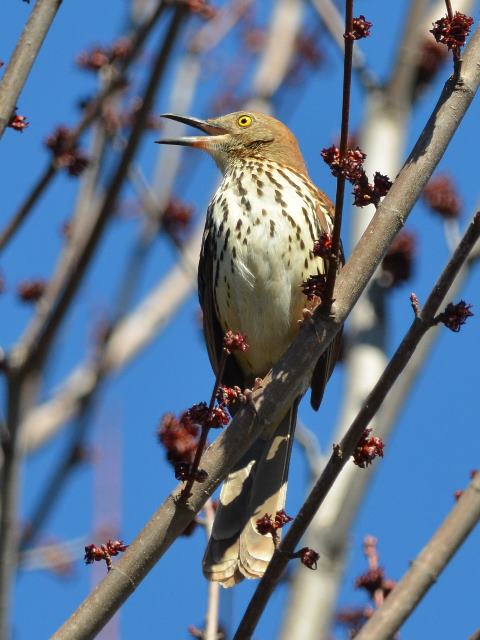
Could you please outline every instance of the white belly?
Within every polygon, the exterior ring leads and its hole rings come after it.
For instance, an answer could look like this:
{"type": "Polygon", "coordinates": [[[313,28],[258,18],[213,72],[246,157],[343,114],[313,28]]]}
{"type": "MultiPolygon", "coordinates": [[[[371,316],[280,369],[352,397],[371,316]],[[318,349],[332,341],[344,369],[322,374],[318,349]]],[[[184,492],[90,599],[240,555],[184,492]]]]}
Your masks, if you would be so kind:
{"type": "Polygon", "coordinates": [[[313,244],[322,231],[314,208],[319,205],[313,193],[306,197],[298,193],[300,188],[305,189],[299,176],[275,165],[265,171],[257,163],[250,161],[236,168],[226,177],[213,199],[211,213],[215,228],[216,259],[220,259],[220,266],[213,275],[217,311],[223,330],[240,331],[246,335],[250,349],[238,359],[245,371],[262,377],[279,358],[291,342],[298,329],[298,321],[306,301],[300,285],[313,273],[323,273],[323,261],[312,254],[313,244]]]}

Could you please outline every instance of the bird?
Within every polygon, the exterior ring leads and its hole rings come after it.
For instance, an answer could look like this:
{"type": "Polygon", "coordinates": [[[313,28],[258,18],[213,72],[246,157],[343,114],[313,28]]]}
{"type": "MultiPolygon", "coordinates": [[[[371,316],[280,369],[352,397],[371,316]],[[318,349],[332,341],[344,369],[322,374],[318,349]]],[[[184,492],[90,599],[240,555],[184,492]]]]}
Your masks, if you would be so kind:
{"type": "MultiPolygon", "coordinates": [[[[330,261],[314,253],[314,242],[325,233],[331,236],[335,209],[328,197],[312,183],[295,136],[286,125],[269,115],[257,112],[241,111],[205,120],[169,113],[162,116],[201,130],[203,135],[163,139],[159,143],[188,146],[205,151],[213,158],[224,177],[208,207],[198,270],[198,288],[206,346],[214,373],[218,372],[222,349],[222,338],[227,330],[239,331],[247,337],[249,351],[233,353],[228,359],[222,381],[226,386],[251,387],[257,378],[263,378],[282,355],[297,334],[303,311],[310,304],[301,285],[311,276],[321,276],[327,273],[330,261]]],[[[270,438],[259,437],[226,478],[222,487],[211,534],[203,560],[203,574],[210,580],[230,588],[245,578],[261,578],[276,548],[271,533],[261,535],[256,522],[266,514],[273,516],[285,507],[288,472],[298,405],[301,398],[297,398],[270,438]]],[[[334,368],[339,341],[338,337],[316,363],[311,382],[311,405],[318,410],[326,383],[334,368]]]]}

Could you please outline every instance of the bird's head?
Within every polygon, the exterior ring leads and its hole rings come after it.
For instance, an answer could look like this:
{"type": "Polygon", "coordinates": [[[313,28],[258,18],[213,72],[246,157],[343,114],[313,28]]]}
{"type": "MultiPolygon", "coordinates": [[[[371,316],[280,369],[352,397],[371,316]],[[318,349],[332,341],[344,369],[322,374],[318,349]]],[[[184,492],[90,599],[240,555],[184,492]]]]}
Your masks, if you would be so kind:
{"type": "Polygon", "coordinates": [[[224,173],[240,159],[253,158],[278,162],[286,166],[306,174],[306,168],[295,137],[291,131],[282,123],[269,115],[255,112],[240,111],[223,116],[204,120],[167,113],[162,116],[189,125],[201,130],[208,135],[198,136],[191,136],[158,140],[158,143],[190,146],[204,150],[213,157],[220,169],[224,173]]]}

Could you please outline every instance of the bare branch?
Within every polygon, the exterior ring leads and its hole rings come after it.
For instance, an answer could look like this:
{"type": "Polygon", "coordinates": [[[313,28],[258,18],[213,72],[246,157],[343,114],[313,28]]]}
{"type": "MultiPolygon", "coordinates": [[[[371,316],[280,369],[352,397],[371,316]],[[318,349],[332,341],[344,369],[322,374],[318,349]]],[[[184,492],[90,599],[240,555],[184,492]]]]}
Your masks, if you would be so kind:
{"type": "Polygon", "coordinates": [[[18,99],[49,29],[63,0],[37,0],[14,51],[0,84],[0,139],[3,134],[17,103],[18,99]]]}
{"type": "MultiPolygon", "coordinates": [[[[181,264],[175,265],[170,273],[133,313],[122,321],[114,330],[107,343],[105,355],[101,360],[102,376],[123,367],[142,349],[147,345],[170,320],[184,300],[196,287],[196,274],[190,273],[189,266],[197,263],[203,231],[203,225],[194,234],[182,253],[181,264]]],[[[74,416],[87,395],[93,392],[99,380],[98,375],[99,361],[85,363],[77,367],[52,400],[33,410],[22,425],[23,443],[26,452],[32,451],[58,432],[63,422],[74,416]]],[[[225,35],[249,6],[249,0],[237,0],[227,9],[200,29],[190,44],[190,52],[181,62],[173,93],[172,111],[184,112],[179,104],[188,105],[201,69],[199,58],[218,42],[219,34],[212,30],[214,25],[219,26],[221,34],[225,35]]],[[[178,155],[169,153],[161,156],[155,180],[155,187],[159,192],[155,203],[159,209],[166,205],[178,164],[178,155]]],[[[282,67],[282,74],[286,74],[288,67],[287,62],[282,67]]],[[[278,40],[272,39],[272,46],[278,46],[278,40]]],[[[166,151],[177,151],[176,147],[168,147],[166,151]]],[[[148,237],[154,232],[152,227],[147,232],[148,237]]],[[[261,60],[260,69],[265,64],[261,60]]]]}
{"type": "Polygon", "coordinates": [[[387,640],[392,637],[420,602],[428,590],[436,581],[448,563],[478,522],[480,518],[480,473],[475,473],[471,482],[445,520],[411,565],[411,567],[404,576],[397,584],[381,606],[366,623],[355,637],[359,640],[387,640]]]}
{"type": "MultiPolygon", "coordinates": [[[[465,53],[463,69],[463,83],[460,88],[448,81],[435,109],[405,166],[379,208],[372,222],[337,279],[334,310],[335,318],[324,319],[319,309],[314,312],[313,323],[305,325],[284,355],[264,379],[262,388],[253,393],[251,402],[236,415],[230,427],[220,435],[204,454],[201,465],[208,475],[204,483],[194,485],[188,503],[178,501],[183,485],[178,485],[153,516],[130,546],[127,552],[71,617],[53,637],[57,640],[79,640],[91,637],[98,632],[133,591],[192,519],[232,467],[262,433],[266,434],[276,425],[296,397],[305,391],[312,371],[318,358],[334,337],[371,277],[396,233],[403,224],[451,139],[471,101],[480,82],[480,31],[476,31],[465,53]]],[[[348,452],[347,443],[342,442],[344,449],[348,452]]]]}
{"type": "MultiPolygon", "coordinates": [[[[344,25],[342,17],[337,7],[332,0],[311,0],[312,4],[321,18],[328,32],[338,47],[342,55],[344,50],[344,25]]],[[[358,45],[354,48],[353,55],[352,65],[364,87],[368,91],[378,88],[380,84],[379,80],[372,70],[368,68],[365,56],[358,45]]]]}
{"type": "Polygon", "coordinates": [[[63,424],[77,413],[86,397],[93,392],[99,380],[99,375],[105,376],[124,367],[145,348],[171,319],[188,296],[196,289],[196,275],[192,273],[190,265],[198,260],[203,230],[203,223],[194,233],[186,245],[179,260],[168,274],[140,304],[137,308],[119,322],[107,340],[100,361],[94,357],[76,368],[51,400],[33,409],[25,418],[21,427],[22,449],[27,453],[41,446],[49,439],[56,434],[63,424]]]}
{"type": "Polygon", "coordinates": [[[434,322],[435,316],[454,279],[480,236],[480,212],[478,212],[469,226],[459,245],[434,286],[421,312],[416,316],[404,338],[359,412],[339,445],[335,446],[332,454],[324,470],[311,491],[292,524],[284,539],[276,550],[272,559],[252,598],[234,637],[235,640],[251,636],[270,597],[300,540],[342,469],[349,460],[367,426],[380,407],[395,382],[404,369],[418,344],[434,322]]]}
{"type": "MultiPolygon", "coordinates": [[[[72,145],[76,143],[84,132],[99,115],[105,103],[113,94],[124,86],[125,80],[125,73],[131,63],[137,56],[146,40],[165,9],[165,2],[160,0],[155,10],[152,14],[135,32],[132,38],[131,48],[117,71],[111,74],[109,82],[89,103],[85,109],[81,119],[77,126],[72,130],[70,140],[72,145]]],[[[59,168],[54,161],[50,160],[43,172],[0,234],[0,252],[4,249],[29,214],[59,170],[59,168]]]]}
{"type": "MultiPolygon", "coordinates": [[[[340,164],[345,160],[347,151],[349,124],[352,60],[354,40],[352,33],[353,29],[353,0],[346,0],[344,59],[342,100],[340,150],[340,164]]],[[[335,205],[334,224],[332,234],[332,252],[325,288],[325,303],[330,308],[333,301],[333,294],[338,268],[342,265],[341,250],[341,242],[340,238],[342,221],[346,177],[344,171],[340,171],[337,176],[335,205]]]]}
{"type": "MultiPolygon", "coordinates": [[[[208,601],[205,631],[204,636],[204,640],[217,640],[218,636],[219,609],[220,605],[220,584],[217,582],[209,582],[208,589],[208,601]]],[[[204,510],[205,514],[207,536],[210,537],[215,513],[212,501],[209,499],[205,504],[204,510]]]]}
{"type": "MultiPolygon", "coordinates": [[[[306,572],[299,564],[291,582],[291,593],[282,627],[282,637],[286,640],[310,640],[327,637],[334,609],[335,598],[347,554],[348,534],[353,515],[348,509],[354,510],[367,484],[363,479],[372,474],[366,473],[359,478],[354,469],[347,467],[342,473],[308,531],[306,545],[320,551],[321,555],[316,572],[306,572]],[[323,595],[316,608],[309,607],[310,598],[320,591],[323,595]]],[[[366,154],[365,169],[369,176],[377,171],[392,177],[397,174],[402,161],[412,103],[410,87],[416,74],[418,49],[422,29],[427,32],[427,23],[425,18],[426,0],[411,0],[409,13],[403,32],[400,48],[408,51],[409,67],[399,61],[391,75],[391,80],[384,89],[368,92],[365,123],[361,126],[360,147],[366,154]]],[[[361,407],[363,402],[386,366],[385,339],[388,330],[385,303],[389,292],[379,284],[379,273],[369,284],[350,315],[345,364],[345,393],[339,418],[332,439],[338,442],[361,407]]],[[[372,205],[361,209],[352,206],[350,221],[350,245],[355,246],[376,211],[372,205]]]]}
{"type": "Polygon", "coordinates": [[[144,99],[138,113],[125,150],[117,165],[103,201],[96,216],[91,223],[91,228],[79,238],[72,250],[67,252],[38,307],[38,312],[24,336],[11,353],[10,366],[20,370],[25,370],[35,361],[39,361],[44,357],[59,326],[82,280],[94,251],[100,239],[116,203],[119,191],[138,146],[144,129],[144,124],[154,100],[158,84],[164,70],[184,15],[184,7],[176,7],[173,12],[164,42],[155,59],[145,92],[144,99]]]}

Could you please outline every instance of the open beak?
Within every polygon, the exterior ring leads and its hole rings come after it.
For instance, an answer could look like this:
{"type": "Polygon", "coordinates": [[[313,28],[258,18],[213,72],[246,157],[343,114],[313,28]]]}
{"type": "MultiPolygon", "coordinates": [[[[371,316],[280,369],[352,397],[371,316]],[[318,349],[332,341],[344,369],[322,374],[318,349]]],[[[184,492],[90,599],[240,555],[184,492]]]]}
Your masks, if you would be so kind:
{"type": "MultiPolygon", "coordinates": [[[[197,128],[207,134],[207,136],[217,136],[226,134],[229,132],[222,127],[217,126],[208,121],[169,113],[165,113],[160,116],[197,128]]],[[[162,139],[155,142],[162,144],[180,145],[187,146],[198,147],[207,150],[210,146],[208,137],[204,136],[185,136],[185,137],[162,139]]]]}

